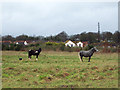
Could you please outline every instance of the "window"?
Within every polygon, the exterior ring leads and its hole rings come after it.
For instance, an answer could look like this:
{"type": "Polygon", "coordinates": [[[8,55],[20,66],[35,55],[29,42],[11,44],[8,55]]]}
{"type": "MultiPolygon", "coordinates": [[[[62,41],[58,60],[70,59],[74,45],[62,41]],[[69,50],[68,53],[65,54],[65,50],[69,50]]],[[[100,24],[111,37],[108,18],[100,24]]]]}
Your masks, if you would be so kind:
{"type": "Polygon", "coordinates": [[[79,47],[81,47],[81,44],[79,44],[79,47]]]}
{"type": "Polygon", "coordinates": [[[73,47],[73,44],[71,44],[71,47],[73,47]]]}

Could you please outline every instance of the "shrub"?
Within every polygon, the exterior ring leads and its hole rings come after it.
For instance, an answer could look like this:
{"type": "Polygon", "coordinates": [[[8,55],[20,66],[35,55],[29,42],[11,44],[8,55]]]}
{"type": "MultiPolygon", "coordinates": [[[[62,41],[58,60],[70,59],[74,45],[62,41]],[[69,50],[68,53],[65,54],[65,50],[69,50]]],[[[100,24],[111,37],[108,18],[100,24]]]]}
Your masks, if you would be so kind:
{"type": "Polygon", "coordinates": [[[94,47],[93,45],[89,44],[84,48],[84,50],[88,50],[94,47]]]}
{"type": "Polygon", "coordinates": [[[10,44],[9,46],[9,50],[14,50],[15,44],[10,44]]]}
{"type": "Polygon", "coordinates": [[[2,46],[2,50],[5,50],[6,47],[3,43],[2,46]]]}
{"type": "Polygon", "coordinates": [[[36,48],[37,47],[41,45],[38,43],[35,44],[36,48]]]}
{"type": "Polygon", "coordinates": [[[118,51],[117,48],[111,48],[110,51],[113,52],[117,52],[118,51]]]}
{"type": "Polygon", "coordinates": [[[60,43],[52,42],[46,42],[46,45],[50,45],[51,47],[51,45],[58,46],[59,44],[60,43]]]}
{"type": "Polygon", "coordinates": [[[51,42],[45,42],[47,43],[45,44],[50,46],[54,44],[51,42]]]}
{"type": "Polygon", "coordinates": [[[7,44],[4,48],[4,50],[9,50],[9,46],[7,44]]]}
{"type": "Polygon", "coordinates": [[[30,44],[30,46],[36,46],[34,44],[30,44]]]}
{"type": "Polygon", "coordinates": [[[20,51],[22,49],[22,45],[16,45],[15,49],[16,51],[20,51]]]}
{"type": "Polygon", "coordinates": [[[69,47],[65,47],[65,51],[72,52],[75,50],[73,49],[75,48],[71,47],[67,46],[69,47]]]}
{"type": "Polygon", "coordinates": [[[59,50],[64,51],[65,46],[60,46],[59,50]]]}

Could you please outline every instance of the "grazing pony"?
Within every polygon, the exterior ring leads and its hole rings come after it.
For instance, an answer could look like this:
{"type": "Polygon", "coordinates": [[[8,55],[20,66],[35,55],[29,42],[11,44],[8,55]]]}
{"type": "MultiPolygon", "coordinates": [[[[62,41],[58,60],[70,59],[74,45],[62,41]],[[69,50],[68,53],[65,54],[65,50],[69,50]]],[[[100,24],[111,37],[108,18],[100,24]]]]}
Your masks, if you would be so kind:
{"type": "Polygon", "coordinates": [[[87,62],[90,62],[91,56],[92,56],[94,52],[98,51],[96,47],[91,48],[90,50],[86,51],[81,51],[78,53],[79,57],[83,63],[82,57],[83,59],[83,55],[85,57],[89,57],[89,61],[87,62]]]}
{"type": "Polygon", "coordinates": [[[31,56],[34,55],[36,56],[36,60],[38,60],[38,55],[40,54],[41,50],[41,48],[37,49],[39,50],[29,50],[28,53],[28,58],[31,59],[31,56]]]}

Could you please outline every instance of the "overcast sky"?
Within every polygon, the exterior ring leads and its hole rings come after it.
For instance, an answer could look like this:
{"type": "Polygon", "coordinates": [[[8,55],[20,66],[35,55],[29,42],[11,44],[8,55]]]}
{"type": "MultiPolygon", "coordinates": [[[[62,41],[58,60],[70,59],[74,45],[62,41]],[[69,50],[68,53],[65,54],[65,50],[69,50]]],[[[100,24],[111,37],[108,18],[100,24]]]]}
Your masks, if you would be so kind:
{"type": "Polygon", "coordinates": [[[108,31],[113,32],[113,33],[118,30],[118,3],[116,2],[41,2],[35,3],[29,2],[23,3],[25,2],[19,3],[11,2],[13,3],[3,3],[2,6],[2,35],[8,35],[17,36],[23,34],[25,34],[31,36],[35,35],[38,36],[46,36],[55,35],[63,31],[64,31],[69,34],[67,35],[79,34],[83,32],[97,32],[97,26],[98,22],[100,22],[101,32],[108,31]]]}

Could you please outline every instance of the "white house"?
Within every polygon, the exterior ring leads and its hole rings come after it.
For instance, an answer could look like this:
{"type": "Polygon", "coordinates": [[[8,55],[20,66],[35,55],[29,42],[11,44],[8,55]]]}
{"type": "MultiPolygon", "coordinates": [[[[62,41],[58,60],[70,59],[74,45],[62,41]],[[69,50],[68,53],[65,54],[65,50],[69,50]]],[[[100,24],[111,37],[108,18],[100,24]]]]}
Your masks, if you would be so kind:
{"type": "Polygon", "coordinates": [[[73,42],[69,40],[66,44],[65,42],[65,46],[74,47],[77,45],[73,42]]]}
{"type": "Polygon", "coordinates": [[[26,41],[15,41],[14,43],[18,45],[18,44],[21,45],[28,45],[28,42],[26,41]]]}
{"type": "Polygon", "coordinates": [[[28,45],[27,41],[24,41],[24,45],[28,45]]]}
{"type": "Polygon", "coordinates": [[[77,45],[78,47],[82,47],[83,49],[83,43],[82,42],[78,42],[77,45]]]}

